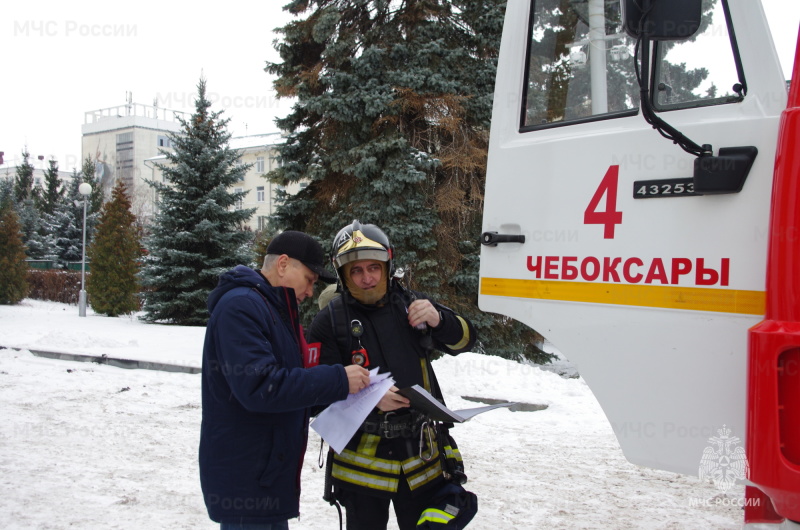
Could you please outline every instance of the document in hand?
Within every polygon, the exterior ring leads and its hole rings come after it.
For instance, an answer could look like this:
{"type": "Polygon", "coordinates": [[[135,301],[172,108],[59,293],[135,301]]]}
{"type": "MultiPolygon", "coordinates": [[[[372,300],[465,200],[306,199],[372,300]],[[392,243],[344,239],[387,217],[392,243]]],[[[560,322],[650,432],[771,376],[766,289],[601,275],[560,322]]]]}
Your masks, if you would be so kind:
{"type": "Polygon", "coordinates": [[[493,409],[512,406],[514,402],[501,403],[477,408],[463,409],[456,411],[452,411],[446,407],[423,388],[418,385],[414,385],[400,390],[399,389],[398,393],[409,399],[412,407],[427,414],[433,420],[445,422],[466,422],[474,416],[493,409]]]}
{"type": "Polygon", "coordinates": [[[321,413],[317,417],[310,425],[334,450],[337,454],[341,452],[363,422],[385,394],[395,384],[389,373],[378,374],[378,368],[374,368],[370,373],[370,385],[358,393],[349,395],[346,399],[333,403],[321,413]]]}

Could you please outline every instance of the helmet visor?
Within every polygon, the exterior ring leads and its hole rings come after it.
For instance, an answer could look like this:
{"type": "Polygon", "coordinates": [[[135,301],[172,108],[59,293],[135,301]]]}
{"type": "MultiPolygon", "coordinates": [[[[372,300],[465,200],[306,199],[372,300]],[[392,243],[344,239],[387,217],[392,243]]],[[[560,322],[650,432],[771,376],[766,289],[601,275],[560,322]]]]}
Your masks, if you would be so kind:
{"type": "Polygon", "coordinates": [[[338,247],[333,260],[334,264],[337,269],[347,263],[360,260],[376,260],[386,262],[390,260],[390,255],[388,249],[382,244],[365,236],[361,230],[354,230],[351,237],[343,241],[338,247]]]}

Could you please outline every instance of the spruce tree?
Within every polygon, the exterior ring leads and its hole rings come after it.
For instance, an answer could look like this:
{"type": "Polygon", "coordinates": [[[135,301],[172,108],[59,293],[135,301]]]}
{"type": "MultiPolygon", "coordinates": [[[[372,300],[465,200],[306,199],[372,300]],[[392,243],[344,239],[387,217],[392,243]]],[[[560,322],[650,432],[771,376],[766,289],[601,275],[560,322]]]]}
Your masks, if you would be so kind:
{"type": "Polygon", "coordinates": [[[16,204],[16,209],[19,219],[22,241],[25,247],[27,256],[32,259],[52,259],[52,254],[53,240],[45,231],[42,218],[36,205],[34,199],[29,197],[21,201],[16,204]]]}
{"type": "Polygon", "coordinates": [[[131,203],[126,193],[125,186],[120,178],[113,190],[111,200],[105,204],[101,212],[93,243],[88,247],[88,255],[91,261],[91,273],[88,278],[87,289],[90,304],[95,312],[113,316],[135,312],[139,307],[138,291],[139,287],[137,276],[139,271],[139,260],[141,256],[140,231],[136,223],[136,217],[131,211],[131,203]]]}
{"type": "Polygon", "coordinates": [[[30,155],[26,148],[22,151],[23,161],[16,169],[14,191],[16,203],[20,203],[28,199],[33,199],[35,196],[33,189],[34,179],[34,168],[29,159],[30,155]]]}
{"type": "Polygon", "coordinates": [[[37,200],[39,211],[44,215],[52,215],[61,201],[65,193],[65,188],[58,175],[58,164],[56,160],[50,160],[48,169],[45,172],[43,189],[38,195],[37,200]]]}
{"type": "MultiPolygon", "coordinates": [[[[58,201],[52,214],[43,216],[43,227],[53,240],[52,254],[61,267],[67,267],[70,262],[80,261],[82,257],[83,233],[83,204],[84,196],[79,193],[79,187],[82,182],[81,176],[74,171],[71,180],[63,197],[58,201]]],[[[91,201],[87,201],[87,227],[96,223],[99,212],[91,212],[90,207],[91,201]]],[[[87,248],[91,244],[92,232],[87,229],[87,248]]]]}
{"type": "Polygon", "coordinates": [[[0,205],[6,205],[13,206],[14,202],[14,180],[10,178],[0,178],[0,205]]]}
{"type": "Polygon", "coordinates": [[[88,211],[93,213],[95,216],[91,221],[87,216],[87,234],[91,234],[93,228],[97,221],[97,217],[103,205],[104,194],[103,193],[102,184],[96,176],[95,171],[95,165],[91,157],[87,155],[82,164],[80,175],[82,182],[86,182],[92,186],[92,192],[89,197],[88,211]]]}
{"type": "Polygon", "coordinates": [[[295,15],[308,15],[280,29],[285,38],[276,45],[283,62],[270,64],[266,68],[278,77],[274,85],[280,97],[297,98],[291,114],[276,123],[289,134],[279,150],[283,165],[268,176],[279,184],[306,181],[310,184],[295,196],[285,196],[275,215],[275,227],[303,230],[329,242],[340,228],[356,218],[365,223],[375,223],[385,231],[397,249],[397,264],[407,270],[407,283],[471,318],[480,332],[478,349],[512,358],[548,359],[534,345],[538,336],[528,328],[501,317],[480,312],[477,307],[479,246],[488,136],[497,59],[505,0],[408,0],[400,3],[377,0],[296,0],[285,7],[295,15]]]}
{"type": "Polygon", "coordinates": [[[44,228],[41,213],[38,205],[40,198],[37,187],[34,187],[34,168],[29,160],[30,154],[25,148],[22,153],[23,161],[16,169],[13,190],[14,204],[18,217],[21,232],[21,236],[27,256],[32,259],[50,259],[52,255],[53,240],[48,235],[44,228]]]}
{"type": "Polygon", "coordinates": [[[10,201],[4,199],[0,204],[0,304],[16,304],[28,295],[26,252],[22,243],[18,217],[10,201]]]}
{"type": "Polygon", "coordinates": [[[175,153],[163,151],[168,163],[158,165],[167,183],[148,181],[159,193],[159,206],[146,241],[147,254],[140,279],[145,290],[144,320],[187,325],[205,325],[208,318],[206,303],[209,292],[216,286],[219,274],[236,265],[250,263],[249,250],[245,247],[251,236],[240,228],[253,214],[254,209],[235,210],[235,203],[247,193],[228,191],[250,168],[246,165],[238,165],[239,154],[228,146],[230,136],[226,128],[229,119],[221,119],[221,112],[212,112],[206,96],[206,82],[202,78],[198,85],[198,96],[195,102],[195,111],[189,120],[181,120],[182,134],[170,135],[175,153]]]}

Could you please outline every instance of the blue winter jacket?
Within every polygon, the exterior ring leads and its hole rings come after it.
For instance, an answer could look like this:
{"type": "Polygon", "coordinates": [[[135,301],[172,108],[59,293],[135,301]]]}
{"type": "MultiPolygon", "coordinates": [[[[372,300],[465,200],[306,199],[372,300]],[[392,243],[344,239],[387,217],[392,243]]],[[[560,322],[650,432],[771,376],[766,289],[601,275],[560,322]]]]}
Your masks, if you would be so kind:
{"type": "Polygon", "coordinates": [[[299,515],[300,471],[307,441],[309,407],[328,404],[348,397],[348,382],[343,365],[319,366],[307,370],[303,366],[299,337],[301,329],[297,320],[297,306],[294,290],[281,287],[272,287],[260,273],[242,265],[220,276],[218,287],[209,295],[208,306],[211,316],[207,326],[203,355],[202,384],[202,419],[199,455],[201,485],[210,519],[218,522],[267,523],[287,520],[299,515]]]}

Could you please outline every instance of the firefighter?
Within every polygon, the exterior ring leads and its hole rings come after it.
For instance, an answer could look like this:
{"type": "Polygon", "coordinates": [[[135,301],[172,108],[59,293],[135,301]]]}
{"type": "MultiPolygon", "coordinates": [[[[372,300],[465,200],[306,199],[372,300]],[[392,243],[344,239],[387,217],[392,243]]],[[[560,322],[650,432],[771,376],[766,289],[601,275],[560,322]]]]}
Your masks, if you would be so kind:
{"type": "Polygon", "coordinates": [[[347,530],[387,528],[391,501],[401,530],[416,528],[433,495],[463,470],[457,447],[421,413],[409,405],[409,400],[397,393],[398,389],[418,384],[442,401],[442,396],[430,363],[430,355],[434,349],[454,355],[471,350],[476,340],[475,330],[470,322],[450,309],[402,286],[395,275],[393,248],[384,232],[377,226],[354,221],[336,234],[332,247],[332,260],[337,273],[341,295],[334,298],[315,317],[309,333],[309,343],[320,343],[320,362],[326,364],[360,365],[368,369],[379,368],[379,373],[390,372],[396,385],[389,390],[340,454],[334,454],[329,470],[335,499],[346,508],[347,530]]]}

